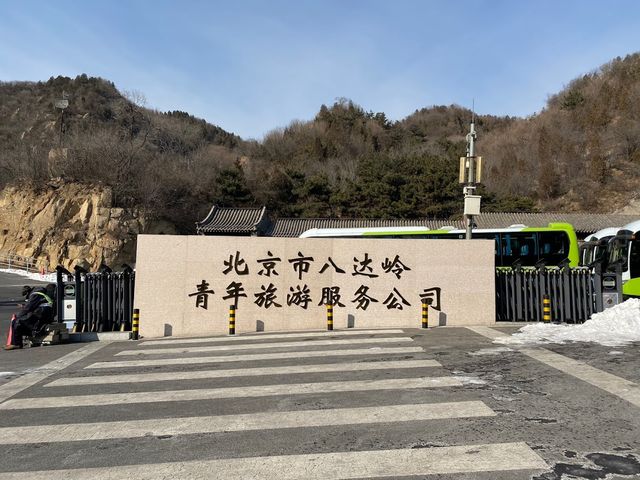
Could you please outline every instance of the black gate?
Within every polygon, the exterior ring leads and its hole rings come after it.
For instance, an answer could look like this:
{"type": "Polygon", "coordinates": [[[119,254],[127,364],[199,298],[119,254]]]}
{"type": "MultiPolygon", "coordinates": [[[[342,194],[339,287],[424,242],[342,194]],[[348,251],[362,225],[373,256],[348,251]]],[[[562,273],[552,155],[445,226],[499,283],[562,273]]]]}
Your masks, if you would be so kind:
{"type": "Polygon", "coordinates": [[[585,267],[569,268],[543,268],[536,269],[514,268],[501,268],[496,270],[496,321],[518,321],[523,322],[542,321],[542,307],[544,295],[548,295],[551,301],[551,313],[553,321],[572,323],[581,323],[589,319],[593,313],[602,311],[602,290],[600,286],[600,278],[590,269],[585,267]]]}
{"type": "Polygon", "coordinates": [[[130,331],[134,297],[135,272],[126,264],[121,272],[114,272],[109,267],[102,265],[98,272],[88,272],[77,266],[74,274],[59,265],[56,269],[57,275],[57,292],[56,297],[57,303],[58,321],[63,321],[65,317],[65,306],[74,301],[75,308],[74,329],[78,332],[130,331]]]}

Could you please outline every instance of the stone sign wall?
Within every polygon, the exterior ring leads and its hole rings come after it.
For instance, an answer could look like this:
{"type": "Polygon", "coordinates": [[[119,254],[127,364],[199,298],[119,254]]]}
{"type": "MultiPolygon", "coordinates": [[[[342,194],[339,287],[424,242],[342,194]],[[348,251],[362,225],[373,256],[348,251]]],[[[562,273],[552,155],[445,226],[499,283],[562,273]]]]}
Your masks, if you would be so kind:
{"type": "Polygon", "coordinates": [[[137,250],[135,307],[141,309],[140,333],[144,336],[223,334],[228,332],[229,305],[236,305],[236,332],[319,329],[326,328],[326,302],[334,304],[334,328],[419,327],[421,323],[421,305],[423,298],[429,305],[430,325],[489,325],[495,322],[494,245],[493,240],[310,239],[258,237],[139,235],[137,250]]]}

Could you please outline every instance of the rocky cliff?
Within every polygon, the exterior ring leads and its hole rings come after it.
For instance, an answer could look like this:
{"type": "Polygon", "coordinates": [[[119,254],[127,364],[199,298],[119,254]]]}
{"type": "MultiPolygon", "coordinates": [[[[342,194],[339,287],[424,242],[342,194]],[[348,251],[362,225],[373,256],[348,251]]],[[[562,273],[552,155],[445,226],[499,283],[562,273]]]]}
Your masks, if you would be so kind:
{"type": "Polygon", "coordinates": [[[52,271],[58,264],[70,269],[77,265],[90,270],[96,270],[102,262],[116,269],[123,263],[135,264],[136,237],[140,233],[174,233],[173,227],[166,223],[149,221],[142,212],[113,207],[112,192],[108,187],[51,181],[42,189],[12,186],[0,191],[0,254],[13,254],[35,258],[39,267],[52,271]]]}

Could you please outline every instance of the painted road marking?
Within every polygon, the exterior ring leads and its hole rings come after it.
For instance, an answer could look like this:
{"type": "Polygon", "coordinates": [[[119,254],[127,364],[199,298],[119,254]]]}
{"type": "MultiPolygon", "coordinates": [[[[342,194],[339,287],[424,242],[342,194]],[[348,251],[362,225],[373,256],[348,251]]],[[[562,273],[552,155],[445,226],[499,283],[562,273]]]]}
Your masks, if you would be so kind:
{"type": "Polygon", "coordinates": [[[169,402],[199,400],[209,400],[227,398],[238,398],[325,393],[382,390],[392,390],[430,388],[453,386],[461,386],[462,382],[454,377],[426,377],[420,378],[327,382],[231,387],[207,389],[139,392],[129,393],[103,394],[26,398],[10,400],[0,404],[0,410],[77,407],[82,406],[114,405],[126,405],[137,403],[169,402]]]}
{"type": "Polygon", "coordinates": [[[331,345],[335,346],[363,344],[398,343],[413,342],[412,338],[402,337],[396,337],[394,338],[372,338],[337,340],[317,340],[290,342],[283,342],[252,344],[230,345],[223,345],[192,347],[184,347],[153,349],[126,350],[117,353],[116,356],[147,355],[159,355],[210,352],[278,348],[301,348],[305,349],[310,347],[331,345]]]}
{"type": "Polygon", "coordinates": [[[132,383],[163,381],[174,381],[200,379],[273,375],[319,373],[365,371],[391,369],[410,369],[442,366],[439,362],[432,360],[402,360],[398,361],[364,362],[304,365],[268,367],[237,369],[172,372],[160,373],[148,373],[61,378],[47,384],[46,387],[132,383]]]}
{"type": "Polygon", "coordinates": [[[0,404],[20,392],[28,388],[59,371],[88,356],[105,346],[107,342],[96,342],[87,345],[45,365],[38,368],[33,371],[0,386],[0,404]]]}
{"type": "Polygon", "coordinates": [[[175,478],[188,478],[192,480],[201,480],[235,478],[243,479],[316,480],[328,480],[350,478],[392,477],[436,475],[482,472],[548,469],[544,460],[523,442],[512,443],[489,444],[411,449],[404,449],[258,457],[119,466],[65,470],[0,473],[0,480],[49,480],[53,477],[66,480],[88,479],[99,480],[129,478],[139,480],[151,480],[175,478]]]}
{"type": "Polygon", "coordinates": [[[192,338],[166,337],[162,339],[139,342],[138,346],[162,345],[179,343],[186,344],[246,340],[250,341],[271,339],[292,338],[319,337],[347,336],[354,335],[393,334],[402,334],[405,332],[399,329],[391,330],[359,330],[349,329],[351,330],[315,331],[295,333],[263,333],[239,335],[234,337],[226,336],[202,337],[192,338]]]}
{"type": "Polygon", "coordinates": [[[268,360],[283,359],[340,356],[362,356],[403,355],[419,353],[425,353],[421,347],[374,347],[370,348],[347,349],[316,351],[304,351],[254,354],[234,355],[193,357],[184,357],[169,359],[160,359],[120,361],[97,362],[86,367],[88,369],[105,369],[173,365],[182,365],[216,363],[228,362],[268,360]]]}
{"type": "Polygon", "coordinates": [[[447,419],[496,416],[494,412],[481,401],[469,401],[428,404],[414,404],[335,409],[309,410],[278,412],[262,412],[246,414],[141,420],[35,426],[25,426],[0,428],[0,444],[20,444],[134,438],[153,436],[199,434],[219,432],[330,426],[423,421],[438,419],[447,419]]]}
{"type": "MultiPolygon", "coordinates": [[[[556,353],[540,347],[534,348],[518,348],[517,351],[571,376],[579,379],[631,403],[640,408],[640,386],[634,382],[622,378],[590,366],[585,363],[556,353]]],[[[492,339],[509,335],[488,327],[466,327],[479,334],[492,339]]]]}
{"type": "Polygon", "coordinates": [[[484,326],[475,326],[471,327],[465,327],[472,331],[488,338],[493,339],[501,337],[509,336],[508,334],[504,333],[492,328],[484,326]]]}

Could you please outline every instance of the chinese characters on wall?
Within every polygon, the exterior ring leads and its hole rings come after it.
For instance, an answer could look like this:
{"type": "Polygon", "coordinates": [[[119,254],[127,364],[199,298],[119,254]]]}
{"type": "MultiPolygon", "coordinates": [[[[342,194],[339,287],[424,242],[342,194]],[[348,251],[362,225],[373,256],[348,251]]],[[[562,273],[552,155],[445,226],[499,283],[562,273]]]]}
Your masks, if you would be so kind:
{"type": "Polygon", "coordinates": [[[267,309],[292,308],[306,310],[311,307],[331,304],[335,307],[344,307],[349,303],[357,310],[366,311],[375,303],[389,310],[402,310],[425,303],[437,310],[441,310],[441,288],[430,285],[420,285],[418,290],[399,285],[388,287],[389,282],[383,282],[384,288],[375,286],[378,280],[384,277],[398,283],[406,272],[411,271],[410,262],[398,255],[376,259],[366,252],[358,252],[349,263],[335,261],[331,256],[316,258],[299,251],[290,258],[282,258],[268,250],[254,262],[248,261],[239,250],[229,254],[221,263],[219,272],[212,272],[214,277],[219,277],[219,273],[223,274],[224,282],[213,285],[204,277],[188,295],[196,309],[208,310],[210,297],[217,296],[238,308],[245,302],[253,302],[258,308],[267,309]],[[347,291],[338,281],[341,276],[357,278],[360,285],[347,291]],[[327,284],[312,289],[305,280],[310,275],[327,279],[327,284]],[[245,279],[252,275],[257,275],[261,284],[248,292],[245,279]],[[287,269],[296,282],[283,286],[278,277],[287,269]]]}

